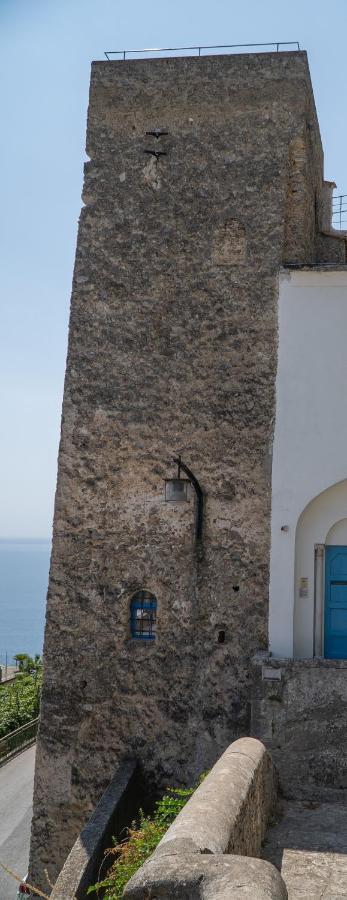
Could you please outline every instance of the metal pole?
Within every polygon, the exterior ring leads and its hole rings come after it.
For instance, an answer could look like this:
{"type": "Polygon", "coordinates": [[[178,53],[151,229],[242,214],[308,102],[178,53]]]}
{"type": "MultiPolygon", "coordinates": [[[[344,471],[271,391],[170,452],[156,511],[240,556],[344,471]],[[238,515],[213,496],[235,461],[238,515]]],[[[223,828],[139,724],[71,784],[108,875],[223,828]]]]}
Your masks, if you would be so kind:
{"type": "Polygon", "coordinates": [[[203,512],[204,498],[202,489],[197,479],[187,465],[182,462],[181,455],[177,458],[173,457],[173,461],[179,466],[179,472],[182,468],[195,489],[197,501],[196,531],[196,538],[199,542],[202,538],[203,528],[203,512]]]}

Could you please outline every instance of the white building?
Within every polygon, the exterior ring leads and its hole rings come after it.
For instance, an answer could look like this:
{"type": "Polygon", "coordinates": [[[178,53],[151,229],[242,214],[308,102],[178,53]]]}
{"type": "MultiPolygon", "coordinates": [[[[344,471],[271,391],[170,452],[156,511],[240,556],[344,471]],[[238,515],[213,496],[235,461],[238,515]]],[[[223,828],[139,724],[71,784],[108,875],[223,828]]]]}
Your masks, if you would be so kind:
{"type": "Polygon", "coordinates": [[[285,269],[280,273],[279,294],[279,332],[275,435],[273,448],[269,648],[273,656],[292,658],[311,657],[347,658],[347,267],[320,266],[311,268],[285,269]]]}

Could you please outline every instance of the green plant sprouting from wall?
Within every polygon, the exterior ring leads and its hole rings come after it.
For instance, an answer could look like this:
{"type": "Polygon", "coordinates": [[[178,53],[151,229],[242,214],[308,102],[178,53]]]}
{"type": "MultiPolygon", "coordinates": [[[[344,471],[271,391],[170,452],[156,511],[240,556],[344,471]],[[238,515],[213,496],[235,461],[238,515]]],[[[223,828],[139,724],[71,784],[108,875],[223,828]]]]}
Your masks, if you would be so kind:
{"type": "MultiPolygon", "coordinates": [[[[88,888],[88,894],[96,893],[99,897],[99,890],[104,900],[121,900],[124,888],[129,880],[154,851],[165,832],[197,788],[169,788],[162,798],[157,802],[152,816],[145,816],[141,809],[138,822],[133,822],[127,833],[125,840],[116,844],[106,855],[115,857],[107,876],[104,880],[88,888]]],[[[199,778],[200,785],[206,773],[199,778]]]]}

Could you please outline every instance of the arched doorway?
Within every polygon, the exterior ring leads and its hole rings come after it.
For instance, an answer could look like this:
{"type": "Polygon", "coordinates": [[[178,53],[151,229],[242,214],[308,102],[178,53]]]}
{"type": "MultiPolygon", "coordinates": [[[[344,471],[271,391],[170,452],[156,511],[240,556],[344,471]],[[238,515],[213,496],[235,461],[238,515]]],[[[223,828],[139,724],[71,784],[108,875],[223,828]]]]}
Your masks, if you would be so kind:
{"type": "Polygon", "coordinates": [[[298,520],[295,547],[294,610],[294,657],[302,657],[325,656],[329,658],[347,658],[347,478],[330,487],[316,497],[308,504],[298,520]]]}

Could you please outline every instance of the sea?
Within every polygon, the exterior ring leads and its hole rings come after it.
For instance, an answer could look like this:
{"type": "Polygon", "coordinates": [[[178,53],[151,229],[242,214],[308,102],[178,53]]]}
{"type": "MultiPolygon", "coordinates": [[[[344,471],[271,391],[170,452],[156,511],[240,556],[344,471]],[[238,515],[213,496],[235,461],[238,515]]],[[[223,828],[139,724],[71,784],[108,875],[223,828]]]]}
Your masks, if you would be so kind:
{"type": "Polygon", "coordinates": [[[14,654],[23,652],[33,656],[42,653],[47,588],[51,547],[51,541],[43,539],[4,539],[0,540],[0,663],[12,665],[14,654]]]}

